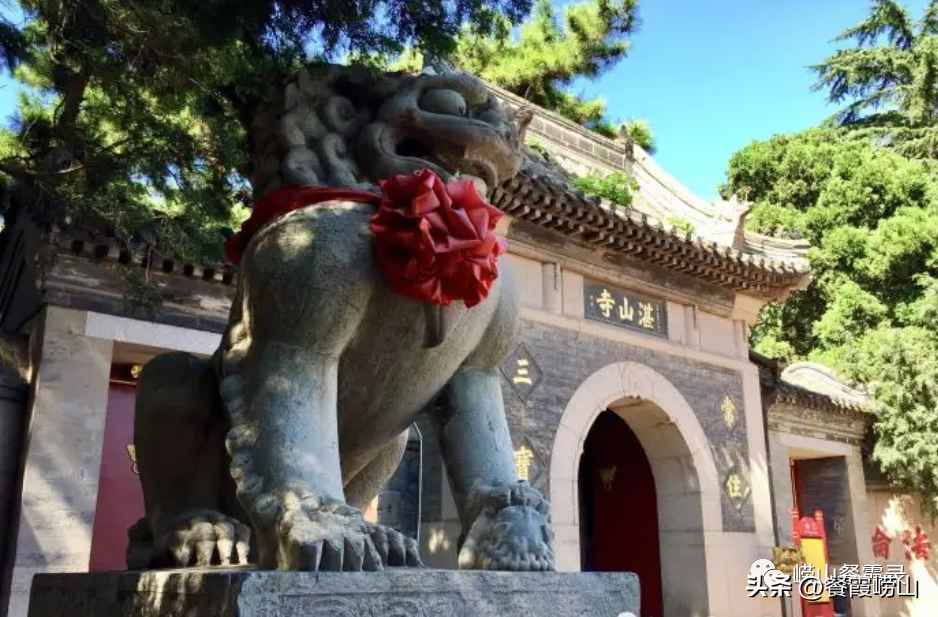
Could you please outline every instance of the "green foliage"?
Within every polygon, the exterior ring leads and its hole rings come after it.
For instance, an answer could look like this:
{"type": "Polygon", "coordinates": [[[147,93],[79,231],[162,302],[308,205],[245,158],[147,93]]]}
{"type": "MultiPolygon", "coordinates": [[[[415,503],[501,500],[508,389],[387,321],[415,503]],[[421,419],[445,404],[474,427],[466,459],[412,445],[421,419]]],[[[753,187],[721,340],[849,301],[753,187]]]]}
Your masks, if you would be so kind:
{"type": "Polygon", "coordinates": [[[843,49],[813,68],[817,75],[816,89],[826,90],[831,101],[844,107],[825,127],[752,144],[732,157],[723,195],[737,194],[756,203],[747,225],[766,234],[808,238],[814,281],[806,291],[794,293],[784,304],[765,308],[752,332],[753,345],[763,354],[795,360],[808,358],[830,365],[850,380],[866,385],[876,401],[874,458],[891,481],[921,493],[930,512],[938,513],[938,282],[938,34],[938,0],[929,1],[921,18],[915,21],[897,0],[875,0],[865,21],[841,33],[839,41],[854,41],[853,49],[843,49]]]}
{"type": "Polygon", "coordinates": [[[838,37],[838,41],[854,41],[855,48],[841,50],[813,68],[818,77],[814,89],[827,90],[831,102],[845,105],[833,120],[837,124],[859,130],[862,134],[879,136],[908,157],[938,157],[938,0],[930,0],[920,20],[913,20],[903,5],[895,0],[874,0],[870,13],[863,22],[846,30],[838,37]]]}
{"type": "Polygon", "coordinates": [[[539,142],[535,140],[530,141],[526,144],[530,149],[539,154],[546,159],[550,160],[550,152],[539,142]]]}
{"type": "Polygon", "coordinates": [[[877,401],[877,419],[874,427],[876,442],[873,457],[888,478],[896,484],[919,492],[924,498],[924,508],[934,516],[938,513],[938,389],[938,338],[932,321],[928,327],[910,326],[899,328],[882,327],[870,332],[850,349],[849,360],[843,364],[849,367],[848,376],[866,382],[877,401]]]}
{"type": "Polygon", "coordinates": [[[120,270],[121,279],[124,286],[123,303],[123,311],[125,316],[148,320],[155,320],[163,303],[163,299],[157,286],[150,280],[146,271],[142,272],[138,266],[122,266],[120,270]]]}
{"type": "MultiPolygon", "coordinates": [[[[596,79],[626,57],[630,47],[629,39],[639,29],[638,0],[588,0],[565,6],[561,20],[550,0],[538,0],[534,14],[515,33],[507,16],[494,14],[491,30],[487,31],[468,25],[461,30],[452,59],[461,68],[610,139],[625,135],[651,154],[655,151],[654,137],[648,124],[643,119],[618,124],[608,117],[605,100],[598,98],[587,99],[568,90],[576,78],[596,79]]],[[[388,55],[354,56],[347,60],[390,70],[420,71],[424,56],[411,48],[392,60],[388,55]]]]}
{"type": "Polygon", "coordinates": [[[681,217],[669,217],[666,222],[683,231],[686,233],[694,233],[695,229],[694,225],[689,221],[681,217]]]}
{"type": "Polygon", "coordinates": [[[603,198],[615,205],[623,207],[629,207],[633,199],[633,193],[639,189],[638,185],[634,178],[620,172],[603,176],[593,173],[584,176],[575,178],[572,183],[574,187],[588,194],[603,198]]]}
{"type": "Polygon", "coordinates": [[[30,208],[44,224],[67,221],[77,225],[109,226],[123,240],[144,240],[182,258],[220,258],[222,232],[236,226],[244,216],[250,198],[245,181],[247,114],[283,73],[309,61],[375,53],[398,54],[409,45],[436,55],[452,51],[461,26],[468,22],[478,33],[492,32],[496,11],[503,23],[516,23],[530,10],[530,0],[427,2],[417,7],[407,0],[273,1],[93,0],[78,2],[23,0],[17,3],[24,20],[0,20],[0,59],[12,69],[25,90],[14,122],[0,133],[0,176],[5,204],[13,194],[18,205],[30,208]]]}
{"type": "Polygon", "coordinates": [[[794,360],[809,359],[828,364],[850,380],[867,385],[877,402],[876,441],[873,455],[889,478],[898,484],[921,492],[932,507],[938,494],[938,324],[938,188],[938,179],[933,162],[910,159],[848,131],[816,129],[752,144],[732,156],[723,195],[738,193],[755,203],[747,225],[760,232],[790,237],[805,236],[811,243],[812,283],[807,290],[794,293],[784,304],[766,307],[752,333],[753,347],[762,354],[794,360]]]}
{"type": "Polygon", "coordinates": [[[577,77],[597,78],[625,57],[630,47],[628,39],[639,27],[637,0],[592,0],[569,5],[564,8],[561,22],[549,0],[538,0],[533,17],[523,24],[517,37],[512,36],[506,20],[499,18],[492,33],[481,33],[467,27],[459,39],[454,59],[459,66],[489,82],[499,85],[547,109],[553,110],[586,127],[593,128],[605,123],[605,103],[599,99],[584,100],[566,90],[577,77]]]}
{"type": "Polygon", "coordinates": [[[657,151],[655,139],[652,131],[649,125],[645,120],[639,119],[634,119],[620,125],[618,130],[618,134],[625,137],[639,146],[649,154],[654,155],[657,151]]]}

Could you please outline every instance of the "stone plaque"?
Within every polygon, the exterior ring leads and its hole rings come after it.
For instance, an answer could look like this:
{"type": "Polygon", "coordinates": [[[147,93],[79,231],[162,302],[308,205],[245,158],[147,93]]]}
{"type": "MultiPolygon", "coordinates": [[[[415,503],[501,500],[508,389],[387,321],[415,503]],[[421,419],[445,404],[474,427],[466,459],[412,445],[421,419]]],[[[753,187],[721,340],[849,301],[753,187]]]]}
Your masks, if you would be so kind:
{"type": "Polygon", "coordinates": [[[543,377],[543,373],[524,344],[519,344],[511,353],[502,365],[501,371],[512,387],[522,399],[526,399],[537,387],[543,377]]]}
{"type": "Polygon", "coordinates": [[[738,513],[745,504],[750,494],[750,487],[739,467],[735,465],[727,471],[722,484],[724,491],[737,511],[738,513]]]}
{"type": "Polygon", "coordinates": [[[667,311],[666,302],[592,281],[584,281],[585,318],[666,338],[668,337],[667,311]]]}

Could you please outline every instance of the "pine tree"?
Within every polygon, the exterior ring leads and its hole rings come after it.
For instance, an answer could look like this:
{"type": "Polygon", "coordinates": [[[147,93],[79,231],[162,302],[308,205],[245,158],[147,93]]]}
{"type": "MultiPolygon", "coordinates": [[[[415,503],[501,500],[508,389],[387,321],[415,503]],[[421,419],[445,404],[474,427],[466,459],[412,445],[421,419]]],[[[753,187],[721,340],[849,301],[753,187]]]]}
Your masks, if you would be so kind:
{"type": "Polygon", "coordinates": [[[830,101],[837,104],[847,103],[832,121],[837,124],[881,136],[905,155],[919,157],[938,157],[938,0],[931,0],[919,21],[913,20],[904,6],[896,0],[873,0],[870,13],[863,22],[846,30],[837,37],[837,42],[854,41],[856,48],[841,50],[813,68],[818,76],[815,89],[828,91],[830,101]]]}
{"type": "Polygon", "coordinates": [[[607,117],[605,102],[601,98],[585,99],[570,92],[569,87],[576,78],[597,78],[625,58],[630,48],[629,38],[636,33],[640,25],[637,0],[593,0],[565,6],[561,23],[550,0],[538,0],[533,16],[523,24],[517,36],[512,36],[506,17],[499,18],[491,34],[467,28],[459,38],[454,58],[460,67],[533,102],[542,107],[557,112],[575,122],[610,137],[617,137],[617,128],[607,117]]]}
{"type": "Polygon", "coordinates": [[[456,3],[431,1],[416,6],[408,0],[204,0],[22,0],[15,4],[26,20],[0,19],[0,58],[27,88],[15,122],[0,135],[0,204],[26,206],[42,225],[64,220],[111,225],[121,237],[144,237],[181,256],[219,255],[218,228],[230,226],[246,194],[239,170],[244,160],[247,111],[273,79],[313,59],[337,59],[345,52],[395,54],[411,45],[435,54],[449,53],[464,22],[481,32],[491,32],[496,12],[510,23],[516,23],[530,10],[530,0],[467,0],[456,3]]]}
{"type": "MultiPolygon", "coordinates": [[[[637,32],[640,24],[637,0],[590,0],[566,6],[561,23],[553,5],[547,0],[538,0],[534,13],[515,33],[507,16],[495,14],[490,33],[471,26],[464,26],[451,59],[462,69],[609,138],[627,137],[652,154],[655,150],[654,136],[646,122],[639,120],[618,124],[608,117],[606,103],[602,98],[587,99],[570,91],[571,84],[578,78],[598,78],[626,57],[630,47],[629,38],[637,32]]],[[[362,63],[388,70],[420,71],[424,60],[423,54],[412,48],[395,57],[379,54],[351,56],[346,61],[362,63]]]]}

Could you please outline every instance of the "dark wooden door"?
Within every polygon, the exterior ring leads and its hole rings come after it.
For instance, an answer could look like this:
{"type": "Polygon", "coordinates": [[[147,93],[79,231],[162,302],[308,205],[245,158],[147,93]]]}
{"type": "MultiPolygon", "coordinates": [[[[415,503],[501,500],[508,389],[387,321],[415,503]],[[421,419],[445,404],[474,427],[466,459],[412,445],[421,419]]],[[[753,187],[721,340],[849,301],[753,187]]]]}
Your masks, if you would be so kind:
{"type": "Polygon", "coordinates": [[[580,466],[579,481],[581,504],[581,540],[583,552],[582,570],[587,571],[627,571],[636,573],[640,578],[641,617],[663,617],[663,608],[656,489],[651,467],[640,442],[627,423],[612,412],[606,411],[597,418],[586,440],[580,466]]]}

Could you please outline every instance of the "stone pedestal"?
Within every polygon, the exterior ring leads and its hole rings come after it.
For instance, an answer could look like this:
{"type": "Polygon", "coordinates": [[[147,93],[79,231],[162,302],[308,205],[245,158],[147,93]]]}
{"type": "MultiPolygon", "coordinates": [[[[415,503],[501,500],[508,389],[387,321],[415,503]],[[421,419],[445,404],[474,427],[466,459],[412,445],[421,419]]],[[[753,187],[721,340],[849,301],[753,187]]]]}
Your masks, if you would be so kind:
{"type": "Polygon", "coordinates": [[[639,581],[632,573],[507,573],[393,569],[382,573],[331,573],[327,574],[225,570],[208,572],[192,570],[137,573],[41,574],[33,579],[29,617],[407,617],[507,617],[524,614],[540,617],[618,617],[624,612],[639,613],[639,581]]]}

